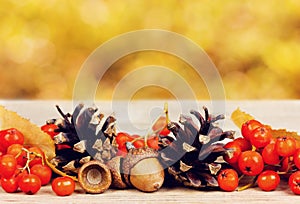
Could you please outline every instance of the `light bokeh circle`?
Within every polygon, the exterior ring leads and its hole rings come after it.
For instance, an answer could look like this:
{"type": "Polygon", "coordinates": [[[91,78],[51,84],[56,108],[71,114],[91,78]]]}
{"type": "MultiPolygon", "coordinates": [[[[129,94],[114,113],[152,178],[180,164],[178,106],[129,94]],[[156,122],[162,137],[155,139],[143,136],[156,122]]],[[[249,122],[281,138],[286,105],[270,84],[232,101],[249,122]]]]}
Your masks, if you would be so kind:
{"type": "MultiPolygon", "coordinates": [[[[154,51],[166,53],[175,56],[186,63],[195,70],[202,79],[205,84],[211,100],[212,109],[211,113],[225,113],[225,92],[220,74],[215,66],[203,49],[191,40],[184,36],[177,33],[165,30],[149,29],[138,30],[122,34],[109,40],[98,47],[87,59],[82,66],[77,76],[73,91],[73,106],[80,102],[89,105],[95,104],[95,98],[98,86],[107,70],[116,62],[120,59],[133,53],[148,51],[154,51]]],[[[114,88],[113,98],[110,102],[112,110],[117,117],[119,128],[134,134],[147,130],[137,126],[133,120],[133,115],[138,113],[138,107],[131,107],[131,100],[134,94],[141,88],[152,85],[164,88],[173,94],[176,99],[176,105],[183,113],[187,114],[190,109],[198,109],[198,102],[192,88],[186,80],[171,68],[158,65],[150,65],[148,66],[140,67],[131,72],[127,73],[118,83],[114,88]],[[165,83],[164,78],[165,76],[172,78],[183,87],[183,91],[178,91],[169,83],[165,83]],[[122,92],[127,94],[125,98],[122,98],[123,103],[119,103],[118,95],[122,92]],[[135,76],[144,76],[142,80],[135,76]],[[129,80],[134,76],[134,80],[129,80]],[[155,77],[152,76],[155,72],[155,77]],[[189,99],[187,104],[186,99],[189,99]]],[[[155,106],[153,107],[143,107],[147,112],[144,119],[150,122],[156,117],[159,107],[155,106]]],[[[163,103],[161,107],[161,112],[163,112],[163,103]]]]}

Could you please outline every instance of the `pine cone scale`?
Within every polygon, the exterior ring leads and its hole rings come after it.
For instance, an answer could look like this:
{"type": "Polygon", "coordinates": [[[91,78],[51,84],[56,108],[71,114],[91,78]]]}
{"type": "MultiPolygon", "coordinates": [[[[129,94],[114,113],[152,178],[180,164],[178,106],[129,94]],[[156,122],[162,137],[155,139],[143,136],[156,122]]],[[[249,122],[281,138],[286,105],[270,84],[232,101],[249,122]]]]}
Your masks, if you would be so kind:
{"type": "Polygon", "coordinates": [[[160,137],[164,145],[161,145],[161,155],[162,161],[168,165],[168,173],[173,176],[174,179],[185,186],[201,189],[202,188],[214,188],[219,186],[216,177],[217,173],[222,169],[223,165],[217,161],[220,156],[227,154],[228,150],[225,149],[223,144],[219,142],[227,138],[233,138],[234,131],[224,131],[213,123],[221,119],[224,119],[224,115],[220,115],[216,116],[210,115],[207,108],[203,106],[204,112],[204,117],[197,111],[193,110],[189,112],[199,121],[199,127],[194,123],[191,117],[183,115],[180,115],[179,124],[175,122],[169,122],[168,127],[176,139],[167,140],[171,137],[160,137]]]}

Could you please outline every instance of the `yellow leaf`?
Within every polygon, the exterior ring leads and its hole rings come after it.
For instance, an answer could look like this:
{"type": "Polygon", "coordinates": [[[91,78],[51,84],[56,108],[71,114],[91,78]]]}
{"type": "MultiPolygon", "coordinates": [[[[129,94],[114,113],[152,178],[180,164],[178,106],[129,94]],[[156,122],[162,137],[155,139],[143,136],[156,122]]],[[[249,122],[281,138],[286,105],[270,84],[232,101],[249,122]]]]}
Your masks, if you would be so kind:
{"type": "MultiPolygon", "coordinates": [[[[249,120],[254,119],[255,119],[254,117],[247,113],[242,111],[238,108],[231,114],[231,120],[240,128],[241,128],[242,124],[249,120]]],[[[300,141],[300,135],[296,132],[288,131],[285,129],[273,129],[270,125],[266,125],[271,129],[272,132],[272,136],[275,138],[283,136],[289,136],[293,137],[297,140],[300,141]]]]}
{"type": "Polygon", "coordinates": [[[254,117],[247,113],[240,110],[240,108],[237,108],[236,110],[232,112],[231,116],[231,120],[240,128],[241,128],[242,124],[249,120],[254,119],[254,117]]]}
{"type": "Polygon", "coordinates": [[[288,131],[285,129],[271,129],[272,133],[272,136],[275,138],[284,136],[288,136],[293,137],[297,140],[300,141],[300,137],[298,133],[296,132],[288,131]]]}
{"type": "Polygon", "coordinates": [[[53,141],[48,134],[44,133],[38,126],[30,122],[29,120],[22,117],[15,112],[6,109],[2,106],[0,104],[0,129],[16,128],[24,134],[24,144],[27,145],[32,146],[36,146],[42,149],[46,155],[47,159],[52,159],[55,155],[55,146],[53,141]]]}

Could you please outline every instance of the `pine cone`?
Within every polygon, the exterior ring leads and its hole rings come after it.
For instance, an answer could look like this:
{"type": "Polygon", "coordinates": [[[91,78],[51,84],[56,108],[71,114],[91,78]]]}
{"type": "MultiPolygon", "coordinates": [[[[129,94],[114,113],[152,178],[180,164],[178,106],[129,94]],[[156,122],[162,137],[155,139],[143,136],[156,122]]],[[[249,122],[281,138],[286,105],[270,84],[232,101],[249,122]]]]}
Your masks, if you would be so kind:
{"type": "Polygon", "coordinates": [[[112,116],[107,117],[103,125],[100,123],[104,116],[98,113],[98,109],[91,107],[83,109],[83,104],[79,104],[74,110],[73,114],[65,114],[57,105],[56,108],[63,118],[47,120],[47,123],[54,123],[59,127],[55,131],[60,133],[53,138],[56,145],[56,156],[50,162],[60,170],[68,174],[76,175],[80,167],[91,160],[95,159],[105,163],[115,156],[117,150],[114,144],[115,142],[115,123],[116,119],[112,116]],[[66,145],[70,148],[57,148],[62,145],[66,145]]]}
{"type": "Polygon", "coordinates": [[[216,179],[216,176],[219,170],[226,166],[226,163],[217,161],[219,157],[225,154],[229,154],[229,150],[223,148],[224,144],[219,142],[227,138],[233,139],[234,131],[224,131],[213,123],[221,119],[225,119],[223,115],[219,115],[215,117],[209,114],[207,108],[203,107],[205,114],[205,118],[197,111],[191,111],[190,113],[195,116],[200,123],[200,128],[195,124],[190,116],[181,115],[179,121],[180,124],[173,122],[168,122],[168,128],[172,133],[172,135],[164,136],[160,136],[160,156],[169,174],[177,181],[185,186],[197,188],[210,187],[218,187],[218,183],[216,179]]]}

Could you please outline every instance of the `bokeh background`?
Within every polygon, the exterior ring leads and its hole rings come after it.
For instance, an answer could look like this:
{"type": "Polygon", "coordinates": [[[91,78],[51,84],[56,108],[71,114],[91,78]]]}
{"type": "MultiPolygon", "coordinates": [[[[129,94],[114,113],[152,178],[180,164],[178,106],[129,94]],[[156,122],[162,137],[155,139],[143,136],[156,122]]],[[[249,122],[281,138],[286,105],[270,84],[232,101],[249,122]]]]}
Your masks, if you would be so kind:
{"type": "MultiPolygon", "coordinates": [[[[0,5],[0,99],[71,99],[76,77],[82,65],[89,55],[100,45],[110,39],[123,33],[140,29],[163,29],[175,32],[185,36],[201,46],[210,57],[218,69],[223,81],[227,99],[300,99],[300,0],[277,0],[263,1],[259,0],[245,1],[205,0],[194,1],[174,0],[63,0],[9,0],[1,0],[0,5]]],[[[141,66],[155,64],[169,67],[177,72],[190,84],[198,99],[208,99],[209,95],[202,81],[201,76],[197,76],[189,66],[176,57],[167,54],[154,52],[143,52],[129,55],[117,61],[107,72],[101,81],[101,90],[97,91],[97,99],[111,99],[115,85],[128,73],[141,66]]],[[[158,86],[141,88],[135,95],[134,99],[173,98],[174,96],[165,89],[158,86]]]]}

